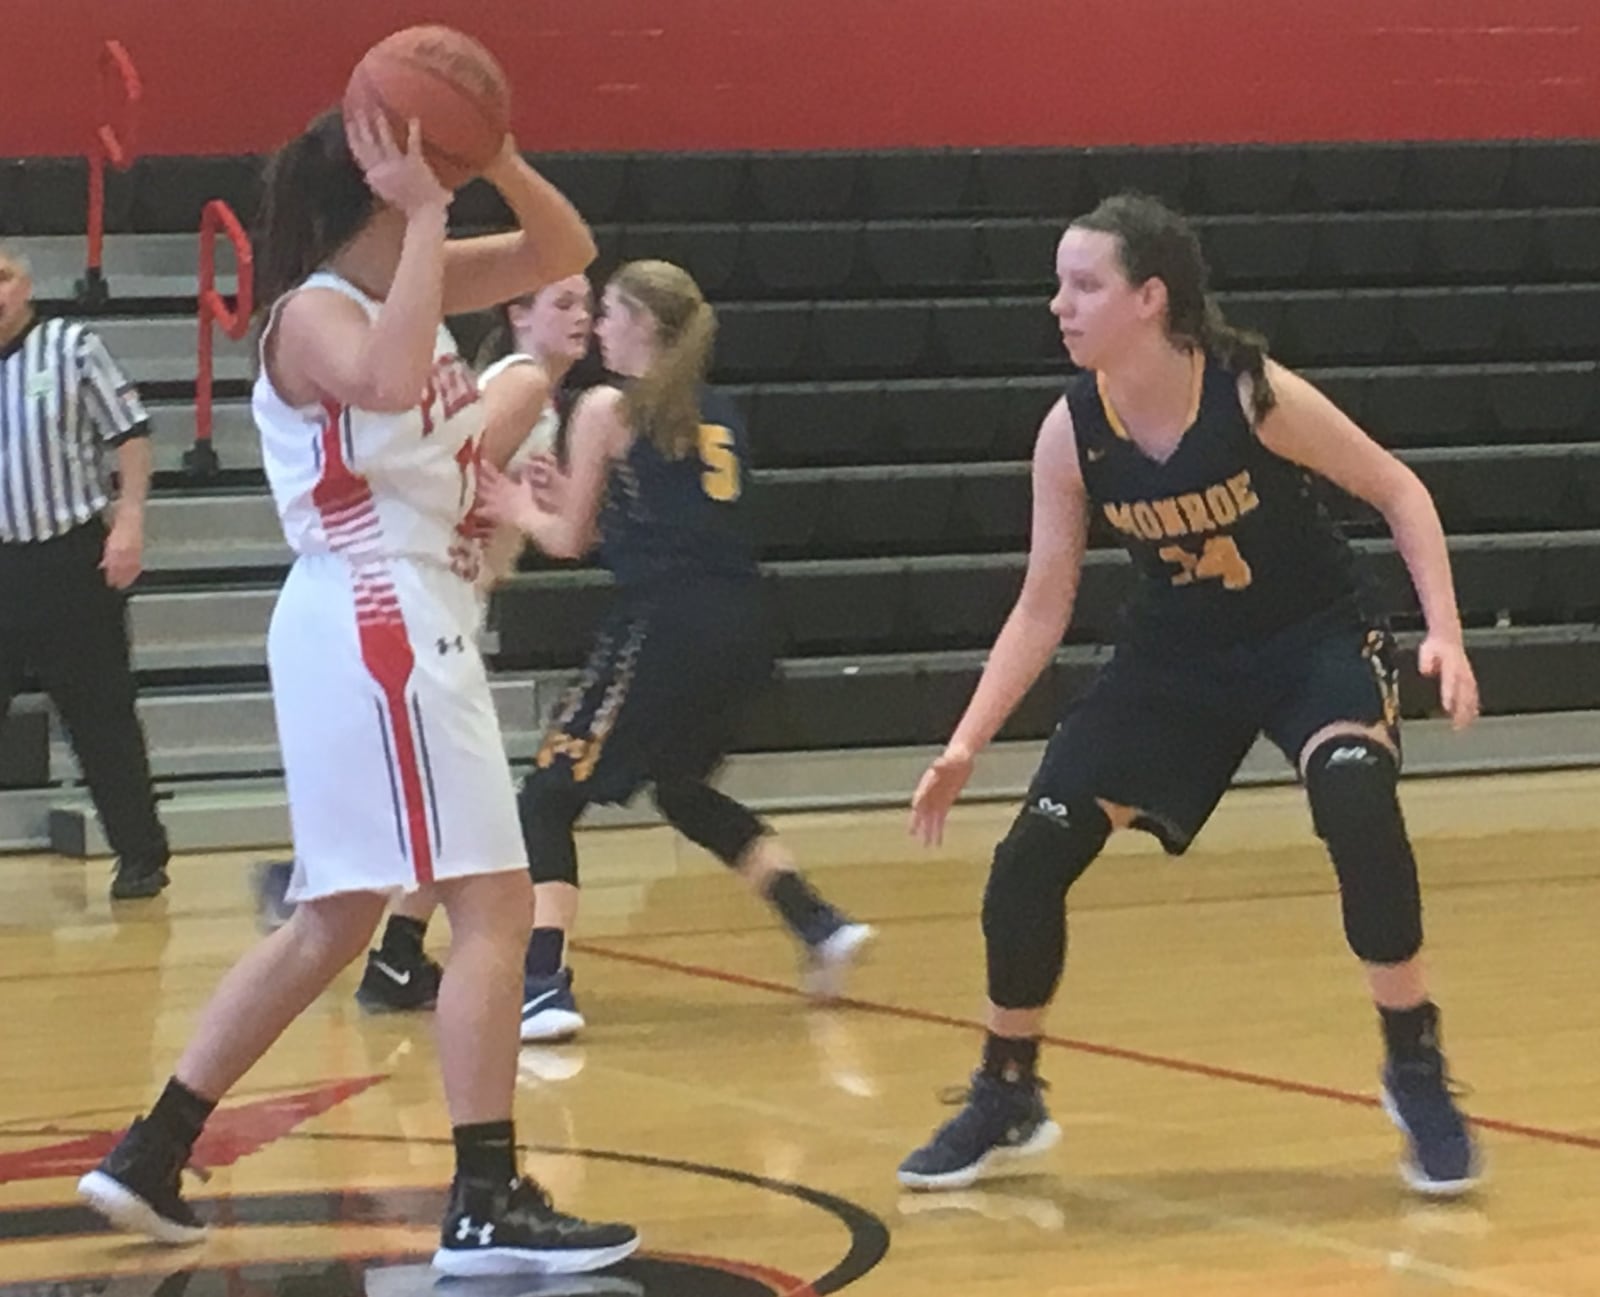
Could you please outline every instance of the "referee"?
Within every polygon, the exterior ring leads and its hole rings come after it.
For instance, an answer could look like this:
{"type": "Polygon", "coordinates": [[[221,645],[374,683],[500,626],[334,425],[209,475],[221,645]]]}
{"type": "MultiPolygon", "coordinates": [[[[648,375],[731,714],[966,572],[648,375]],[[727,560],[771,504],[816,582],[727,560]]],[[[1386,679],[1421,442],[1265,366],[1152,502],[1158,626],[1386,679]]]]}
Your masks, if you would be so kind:
{"type": "Polygon", "coordinates": [[[151,472],[149,425],[138,395],[89,327],[36,314],[28,265],[20,251],[0,244],[0,723],[29,671],[49,695],[66,729],[117,862],[110,895],[116,900],[157,896],[167,885],[168,842],[156,811],[144,735],[135,711],[124,594],[142,569],[144,508],[151,472]],[[120,489],[114,505],[109,499],[106,447],[114,447],[120,489]]]}

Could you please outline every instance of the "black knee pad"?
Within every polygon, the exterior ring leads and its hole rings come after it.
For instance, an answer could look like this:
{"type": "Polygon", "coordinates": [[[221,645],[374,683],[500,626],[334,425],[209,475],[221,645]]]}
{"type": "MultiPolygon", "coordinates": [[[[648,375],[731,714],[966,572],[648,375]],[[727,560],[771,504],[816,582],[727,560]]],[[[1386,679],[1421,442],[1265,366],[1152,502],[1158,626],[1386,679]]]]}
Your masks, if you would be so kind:
{"type": "Polygon", "coordinates": [[[1344,734],[1331,736],[1312,753],[1306,764],[1305,782],[1315,829],[1327,846],[1339,879],[1345,930],[1350,947],[1362,961],[1383,964],[1401,963],[1415,955],[1422,945],[1421,901],[1416,864],[1397,797],[1398,765],[1390,750],[1370,736],[1344,734]]]}
{"type": "Polygon", "coordinates": [[[653,798],[662,815],[675,829],[731,867],[738,864],[752,843],[766,832],[764,824],[745,806],[703,782],[687,779],[670,779],[657,782],[653,789],[653,798]]]}
{"type": "Polygon", "coordinates": [[[553,766],[550,771],[536,770],[527,777],[518,795],[518,809],[531,878],[535,884],[558,882],[578,885],[574,827],[586,804],[585,799],[576,791],[566,770],[553,766]]]}
{"type": "Polygon", "coordinates": [[[982,908],[990,1000],[1001,1008],[1035,1008],[1047,1004],[1054,994],[1064,964],[1066,944],[1065,897],[1069,888],[1100,853],[1111,831],[1110,820],[1092,797],[1068,804],[1041,797],[1029,803],[995,851],[982,908]]]}

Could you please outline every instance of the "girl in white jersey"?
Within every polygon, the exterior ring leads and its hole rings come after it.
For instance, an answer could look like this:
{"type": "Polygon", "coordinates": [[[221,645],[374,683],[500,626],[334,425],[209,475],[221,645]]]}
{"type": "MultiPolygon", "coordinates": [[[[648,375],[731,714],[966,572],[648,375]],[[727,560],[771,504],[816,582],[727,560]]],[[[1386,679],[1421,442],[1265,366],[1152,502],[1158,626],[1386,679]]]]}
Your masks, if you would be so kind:
{"type": "MultiPolygon", "coordinates": [[[[573,368],[589,351],[593,319],[593,290],[584,274],[574,274],[497,308],[498,325],[479,350],[480,365],[487,361],[478,379],[485,409],[482,460],[512,472],[523,470],[553,481],[556,435],[560,421],[554,397],[573,368]]],[[[377,948],[368,953],[367,966],[356,992],[357,1001],[370,1012],[401,1012],[432,1008],[436,1002],[442,969],[424,950],[427,926],[439,900],[432,888],[421,888],[396,899],[377,948]]],[[[486,602],[493,586],[512,572],[527,542],[521,530],[501,523],[486,537],[478,586],[486,602]]]]}
{"type": "Polygon", "coordinates": [[[416,123],[400,149],[382,120],[347,123],[330,111],[278,155],[267,175],[256,261],[260,299],[268,309],[254,403],[267,475],[295,561],[274,613],[267,648],[295,842],[294,916],[247,954],[222,981],[158,1102],[80,1184],[80,1194],[116,1224],[173,1244],[199,1240],[205,1230],[181,1195],[179,1172],[213,1107],[343,968],[364,950],[392,889],[434,885],[452,923],[452,953],[440,993],[439,1051],[458,1162],[435,1266],[451,1275],[588,1270],[620,1260],[638,1244],[630,1226],[592,1224],[559,1214],[539,1187],[518,1177],[511,1111],[516,1071],[519,962],[532,921],[531,891],[501,739],[476,638],[482,529],[474,511],[482,418],[477,387],[442,326],[444,314],[480,309],[583,270],[596,249],[573,207],[519,157],[510,139],[486,171],[522,227],[514,233],[448,243],[445,218],[450,196],[426,166],[416,123]]]}

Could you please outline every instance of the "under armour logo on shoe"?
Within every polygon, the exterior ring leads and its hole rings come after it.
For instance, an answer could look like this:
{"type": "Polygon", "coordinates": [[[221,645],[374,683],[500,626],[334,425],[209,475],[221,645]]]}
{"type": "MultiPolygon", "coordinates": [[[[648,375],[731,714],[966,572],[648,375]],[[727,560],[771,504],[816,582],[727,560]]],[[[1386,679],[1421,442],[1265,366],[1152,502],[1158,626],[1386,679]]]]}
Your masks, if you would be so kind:
{"type": "Polygon", "coordinates": [[[1045,797],[1041,797],[1032,808],[1037,813],[1043,815],[1059,825],[1065,826],[1070,823],[1070,812],[1066,805],[1045,797]]]}
{"type": "Polygon", "coordinates": [[[1357,763],[1364,764],[1371,764],[1377,759],[1369,748],[1362,746],[1345,746],[1337,748],[1330,753],[1327,763],[1328,766],[1357,763]]]}
{"type": "Polygon", "coordinates": [[[463,1217],[459,1222],[456,1233],[456,1241],[461,1242],[466,1242],[475,1236],[479,1247],[489,1247],[492,1243],[495,1227],[493,1223],[486,1223],[480,1226],[475,1226],[471,1217],[463,1217]]]}
{"type": "Polygon", "coordinates": [[[451,638],[441,637],[437,639],[436,645],[439,655],[443,656],[453,651],[460,653],[465,651],[465,645],[463,636],[458,635],[451,638]]]}

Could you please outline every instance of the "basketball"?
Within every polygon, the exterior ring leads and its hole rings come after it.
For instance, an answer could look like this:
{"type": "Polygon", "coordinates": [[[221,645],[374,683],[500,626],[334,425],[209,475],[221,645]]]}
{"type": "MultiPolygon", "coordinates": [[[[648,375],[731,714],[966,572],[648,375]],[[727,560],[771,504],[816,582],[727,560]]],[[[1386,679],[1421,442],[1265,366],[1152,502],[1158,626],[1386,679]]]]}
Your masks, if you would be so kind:
{"type": "Polygon", "coordinates": [[[493,56],[479,42],[446,26],[428,25],[404,29],[385,38],[366,53],[352,74],[343,100],[346,117],[384,113],[399,145],[404,146],[409,119],[419,120],[426,157],[442,184],[454,190],[481,172],[498,153],[509,128],[509,89],[505,76],[493,56]]]}

